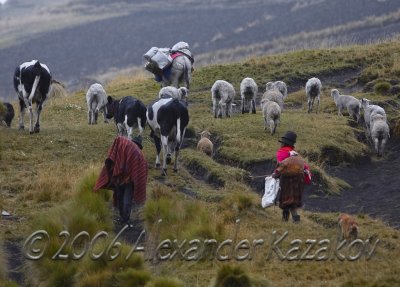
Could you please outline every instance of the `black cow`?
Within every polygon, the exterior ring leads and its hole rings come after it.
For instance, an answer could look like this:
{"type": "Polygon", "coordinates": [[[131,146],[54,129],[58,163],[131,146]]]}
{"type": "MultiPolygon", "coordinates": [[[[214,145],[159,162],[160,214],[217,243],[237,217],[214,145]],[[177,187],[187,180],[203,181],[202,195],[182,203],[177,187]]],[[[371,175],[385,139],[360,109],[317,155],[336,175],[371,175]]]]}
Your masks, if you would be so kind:
{"type": "Polygon", "coordinates": [[[114,100],[110,95],[107,98],[106,112],[107,110],[106,118],[109,119],[114,118],[119,134],[126,136],[130,139],[132,139],[133,127],[137,126],[139,130],[139,135],[141,136],[145,127],[146,123],[146,106],[139,100],[131,96],[125,97],[119,100],[114,100]]]}
{"type": "Polygon", "coordinates": [[[150,136],[154,139],[157,152],[156,163],[156,167],[160,167],[160,161],[159,157],[162,147],[163,153],[163,175],[166,175],[167,170],[166,165],[171,162],[171,155],[175,150],[175,155],[174,172],[177,172],[177,165],[179,152],[181,144],[182,144],[186,128],[189,122],[189,115],[186,103],[177,99],[169,98],[161,98],[149,105],[147,109],[147,117],[148,123],[151,129],[151,133],[150,136]]]}
{"type": "Polygon", "coordinates": [[[23,63],[15,69],[14,78],[14,87],[18,95],[20,106],[20,114],[19,125],[20,129],[24,129],[24,122],[25,108],[28,108],[30,113],[30,133],[36,132],[40,132],[40,113],[41,113],[43,104],[47,97],[50,90],[52,78],[49,68],[45,65],[36,60],[31,60],[33,61],[23,63]],[[34,128],[33,126],[33,118],[32,103],[36,103],[36,123],[34,128]]]}
{"type": "Polygon", "coordinates": [[[13,119],[15,114],[13,106],[9,103],[3,103],[3,105],[5,108],[6,109],[4,113],[0,114],[0,123],[2,123],[4,121],[8,127],[11,127],[11,123],[13,119]]]}

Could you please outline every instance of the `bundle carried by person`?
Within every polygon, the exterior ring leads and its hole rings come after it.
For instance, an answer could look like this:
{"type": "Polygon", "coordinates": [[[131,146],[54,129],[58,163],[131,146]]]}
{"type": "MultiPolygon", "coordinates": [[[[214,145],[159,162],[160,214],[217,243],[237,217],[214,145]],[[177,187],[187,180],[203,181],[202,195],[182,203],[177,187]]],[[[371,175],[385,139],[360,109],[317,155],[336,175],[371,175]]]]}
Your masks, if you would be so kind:
{"type": "Polygon", "coordinates": [[[156,79],[162,80],[160,79],[164,71],[168,69],[171,65],[173,61],[176,57],[183,56],[187,56],[193,64],[194,60],[192,53],[189,48],[189,44],[181,41],[177,43],[171,48],[163,48],[153,47],[142,56],[148,61],[145,65],[146,70],[156,75],[156,79]]]}
{"type": "Polygon", "coordinates": [[[294,156],[290,156],[282,161],[278,163],[276,170],[279,174],[285,175],[288,176],[293,176],[301,174],[303,174],[305,166],[305,162],[300,156],[296,155],[294,156]]]}

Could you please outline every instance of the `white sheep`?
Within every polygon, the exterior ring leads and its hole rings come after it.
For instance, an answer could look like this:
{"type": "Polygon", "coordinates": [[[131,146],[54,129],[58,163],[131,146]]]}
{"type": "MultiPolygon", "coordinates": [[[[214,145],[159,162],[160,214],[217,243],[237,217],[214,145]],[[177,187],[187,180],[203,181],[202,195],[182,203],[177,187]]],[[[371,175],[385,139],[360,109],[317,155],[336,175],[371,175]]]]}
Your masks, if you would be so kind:
{"type": "Polygon", "coordinates": [[[90,86],[86,94],[86,98],[88,110],[88,124],[90,125],[97,124],[98,113],[99,111],[103,112],[104,118],[104,122],[107,123],[108,121],[106,117],[107,111],[106,105],[107,103],[107,95],[105,90],[104,89],[101,84],[95,83],[90,86]]]}
{"type": "Polygon", "coordinates": [[[211,134],[209,131],[205,130],[199,134],[202,136],[198,143],[197,147],[197,151],[198,150],[205,153],[206,154],[211,157],[213,153],[213,144],[210,139],[211,134]]]}
{"type": "Polygon", "coordinates": [[[378,156],[382,156],[384,151],[387,140],[390,138],[390,130],[388,125],[386,121],[386,116],[376,113],[375,114],[371,116],[371,137],[374,144],[375,149],[378,155],[378,156]]]}
{"type": "Polygon", "coordinates": [[[321,81],[317,78],[313,77],[307,81],[305,89],[306,90],[306,94],[308,101],[308,112],[309,114],[312,110],[314,103],[315,99],[317,99],[317,113],[318,113],[320,101],[320,95],[322,87],[321,81]]]}
{"type": "Polygon", "coordinates": [[[263,95],[260,103],[262,108],[262,106],[261,102],[264,100],[267,100],[272,101],[278,104],[282,112],[283,110],[283,105],[284,99],[282,93],[275,89],[270,89],[272,90],[267,90],[263,95]]]}
{"type": "Polygon", "coordinates": [[[284,99],[286,99],[287,95],[287,86],[285,82],[281,81],[276,81],[274,82],[268,82],[266,85],[266,91],[275,89],[279,91],[283,96],[284,99]]]}
{"type": "Polygon", "coordinates": [[[176,99],[187,101],[188,93],[188,89],[185,87],[180,87],[179,89],[175,87],[171,86],[167,86],[160,89],[159,94],[159,98],[178,98],[176,99]]]}
{"type": "Polygon", "coordinates": [[[385,110],[381,107],[377,105],[371,105],[369,100],[365,98],[364,98],[360,101],[361,103],[361,105],[364,111],[364,119],[368,134],[371,130],[371,122],[372,116],[379,114],[380,115],[384,116],[386,122],[386,114],[385,110]]]}
{"type": "Polygon", "coordinates": [[[280,106],[275,102],[267,99],[262,99],[261,104],[263,113],[264,123],[264,130],[266,130],[268,125],[272,136],[275,133],[277,126],[280,122],[281,110],[280,106]]]}
{"type": "Polygon", "coordinates": [[[213,106],[213,113],[215,118],[221,116],[221,119],[224,115],[227,117],[231,117],[232,113],[232,104],[236,93],[234,87],[229,83],[223,80],[217,80],[213,85],[211,89],[212,100],[213,106]]]}
{"type": "Polygon", "coordinates": [[[240,86],[241,100],[241,106],[242,114],[247,113],[249,113],[250,109],[254,115],[256,112],[255,99],[258,91],[258,87],[255,81],[251,78],[244,78],[241,82],[240,86]],[[250,102],[250,106],[249,108],[249,104],[250,102]]]}
{"type": "Polygon", "coordinates": [[[343,115],[342,113],[344,109],[347,109],[349,116],[354,118],[357,122],[359,122],[361,110],[361,104],[359,100],[352,96],[346,95],[340,95],[339,91],[336,89],[332,89],[331,91],[331,95],[338,109],[338,113],[339,115],[343,115]]]}

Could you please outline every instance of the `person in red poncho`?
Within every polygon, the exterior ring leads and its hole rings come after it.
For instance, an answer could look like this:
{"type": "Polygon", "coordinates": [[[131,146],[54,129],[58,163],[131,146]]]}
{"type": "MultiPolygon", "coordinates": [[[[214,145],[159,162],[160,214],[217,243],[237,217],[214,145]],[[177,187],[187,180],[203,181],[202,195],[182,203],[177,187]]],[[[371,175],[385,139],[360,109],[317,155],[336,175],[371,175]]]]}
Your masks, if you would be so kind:
{"type": "Polygon", "coordinates": [[[276,155],[277,157],[277,167],[272,176],[280,179],[280,190],[277,197],[279,201],[279,206],[282,210],[282,217],[284,221],[288,221],[290,213],[292,216],[293,222],[297,223],[300,222],[300,215],[297,214],[297,209],[303,205],[302,196],[304,189],[304,184],[311,184],[311,173],[308,165],[300,160],[298,161],[305,165],[300,167],[304,170],[295,175],[291,174],[289,175],[280,170],[280,164],[286,159],[292,156],[298,156],[294,146],[298,135],[292,131],[288,131],[280,139],[281,146],[276,155]]]}
{"type": "Polygon", "coordinates": [[[114,141],[108,152],[107,158],[95,185],[94,192],[97,192],[100,188],[113,189],[114,193],[114,206],[118,206],[122,224],[128,224],[131,228],[130,217],[133,200],[138,204],[144,203],[146,199],[146,189],[148,170],[147,162],[142,151],[142,142],[140,137],[136,137],[133,142],[126,137],[118,136],[114,141]]]}

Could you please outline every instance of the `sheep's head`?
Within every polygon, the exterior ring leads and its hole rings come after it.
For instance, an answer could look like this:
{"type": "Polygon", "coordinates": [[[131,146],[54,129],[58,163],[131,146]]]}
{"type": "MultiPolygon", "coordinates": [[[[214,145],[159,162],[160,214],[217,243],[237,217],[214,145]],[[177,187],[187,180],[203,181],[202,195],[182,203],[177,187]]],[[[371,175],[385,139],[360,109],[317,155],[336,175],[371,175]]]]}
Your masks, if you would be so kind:
{"type": "Polygon", "coordinates": [[[260,103],[261,107],[262,107],[271,100],[265,98],[261,100],[260,103]]]}
{"type": "Polygon", "coordinates": [[[209,139],[211,135],[211,133],[207,130],[205,130],[200,133],[201,138],[208,138],[209,139]]]}
{"type": "Polygon", "coordinates": [[[331,96],[334,98],[338,97],[340,94],[338,90],[336,89],[332,89],[331,92],[331,96]]]}
{"type": "Polygon", "coordinates": [[[360,100],[361,104],[364,109],[369,106],[370,100],[369,100],[365,98],[364,98],[360,100]]]}
{"type": "Polygon", "coordinates": [[[386,119],[386,117],[384,115],[380,114],[374,114],[373,116],[372,114],[371,121],[371,122],[380,121],[385,121],[386,119]]]}
{"type": "Polygon", "coordinates": [[[187,102],[188,95],[189,91],[188,90],[186,87],[181,87],[178,89],[179,99],[187,102]]]}
{"type": "Polygon", "coordinates": [[[267,82],[266,85],[266,91],[273,89],[273,87],[274,83],[272,82],[267,82]]]}

